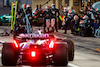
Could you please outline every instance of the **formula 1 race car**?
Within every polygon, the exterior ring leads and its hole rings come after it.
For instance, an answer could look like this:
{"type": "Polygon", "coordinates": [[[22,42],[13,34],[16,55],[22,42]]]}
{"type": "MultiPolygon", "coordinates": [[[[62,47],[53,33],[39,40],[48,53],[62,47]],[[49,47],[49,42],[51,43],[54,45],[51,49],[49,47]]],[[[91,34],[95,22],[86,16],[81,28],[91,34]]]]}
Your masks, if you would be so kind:
{"type": "Polygon", "coordinates": [[[73,61],[74,57],[74,44],[72,40],[64,39],[60,37],[54,35],[46,34],[39,34],[33,33],[31,34],[21,34],[17,36],[15,37],[17,38],[15,38],[13,43],[3,43],[2,56],[2,64],[5,66],[15,66],[19,64],[24,65],[22,64],[35,65],[42,65],[53,64],[57,66],[66,66],[68,63],[68,61],[73,61]]]}

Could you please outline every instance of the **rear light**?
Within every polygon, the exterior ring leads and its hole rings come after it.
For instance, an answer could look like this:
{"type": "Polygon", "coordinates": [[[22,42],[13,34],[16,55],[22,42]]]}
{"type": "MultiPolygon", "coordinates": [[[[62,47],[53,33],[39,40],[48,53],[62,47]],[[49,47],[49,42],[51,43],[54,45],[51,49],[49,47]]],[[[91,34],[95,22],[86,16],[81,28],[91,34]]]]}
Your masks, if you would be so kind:
{"type": "Polygon", "coordinates": [[[18,45],[16,41],[14,39],[14,43],[16,47],[17,49],[18,47],[18,45]]]}
{"type": "Polygon", "coordinates": [[[54,47],[54,43],[55,42],[51,41],[49,47],[49,48],[53,48],[54,47]]]}
{"type": "Polygon", "coordinates": [[[35,57],[36,55],[35,51],[32,51],[31,54],[32,57],[35,57]]]}

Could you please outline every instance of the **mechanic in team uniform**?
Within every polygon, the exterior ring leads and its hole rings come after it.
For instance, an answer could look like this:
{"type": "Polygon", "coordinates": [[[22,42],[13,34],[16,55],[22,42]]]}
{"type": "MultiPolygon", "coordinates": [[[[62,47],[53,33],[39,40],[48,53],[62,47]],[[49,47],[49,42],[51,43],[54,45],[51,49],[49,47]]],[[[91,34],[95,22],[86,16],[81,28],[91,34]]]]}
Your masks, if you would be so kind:
{"type": "Polygon", "coordinates": [[[27,4],[26,9],[26,14],[32,14],[32,9],[30,4],[27,4]]]}
{"type": "Polygon", "coordinates": [[[18,12],[21,17],[25,15],[22,14],[25,14],[26,10],[26,4],[22,4],[22,7],[18,12]]]}
{"type": "Polygon", "coordinates": [[[61,29],[62,25],[63,17],[62,19],[63,15],[63,7],[64,6],[60,5],[59,14],[58,20],[59,18],[58,24],[58,28],[61,29]]]}
{"type": "Polygon", "coordinates": [[[53,17],[54,18],[55,18],[54,22],[55,20],[54,26],[52,24],[52,32],[54,32],[54,27],[55,25],[56,32],[58,32],[57,25],[57,17],[56,19],[57,15],[57,12],[59,17],[59,10],[55,8],[55,4],[54,3],[51,5],[51,9],[50,9],[52,13],[51,18],[51,22],[53,17]]]}
{"type": "Polygon", "coordinates": [[[72,22],[73,26],[72,29],[73,27],[72,33],[77,34],[79,30],[79,24],[80,20],[78,14],[75,14],[73,18],[71,24],[72,22]]]}
{"type": "Polygon", "coordinates": [[[64,7],[64,16],[65,16],[63,24],[62,24],[64,29],[65,29],[64,35],[65,34],[66,34],[68,29],[69,29],[70,22],[70,18],[68,16],[68,11],[66,7],[64,7]]]}
{"type": "Polygon", "coordinates": [[[89,6],[87,8],[87,12],[88,10],[87,14],[91,22],[93,23],[95,18],[93,14],[94,11],[91,4],[89,2],[87,6],[89,6]]]}
{"type": "Polygon", "coordinates": [[[13,31],[14,36],[13,34],[14,37],[20,33],[26,33],[26,32],[24,27],[21,26],[27,24],[24,22],[23,21],[24,16],[25,18],[25,14],[23,14],[21,18],[20,18],[18,14],[17,15],[14,27],[14,33],[13,31]]]}
{"type": "Polygon", "coordinates": [[[99,25],[99,21],[100,17],[99,18],[100,13],[99,8],[96,8],[96,10],[94,14],[95,15],[95,19],[94,23],[98,23],[99,25]]]}
{"type": "Polygon", "coordinates": [[[46,32],[46,26],[48,30],[49,33],[50,31],[49,32],[50,23],[51,13],[51,9],[50,11],[49,6],[46,6],[45,9],[44,13],[43,11],[44,23],[44,32],[46,32]]]}
{"type": "Polygon", "coordinates": [[[32,16],[32,12],[31,5],[29,4],[27,4],[26,9],[26,14],[29,14],[29,17],[28,18],[31,25],[32,27],[32,19],[33,21],[32,16]]]}
{"type": "Polygon", "coordinates": [[[96,8],[96,11],[94,13],[95,18],[94,23],[94,32],[95,34],[95,30],[99,28],[100,19],[99,21],[100,17],[100,13],[99,8],[96,8]]]}
{"type": "Polygon", "coordinates": [[[70,23],[71,28],[70,26],[71,30],[71,34],[73,34],[73,23],[71,23],[71,21],[73,18],[75,14],[74,9],[73,11],[73,7],[71,7],[71,9],[68,14],[70,15],[68,15],[70,19],[69,21],[70,23]]]}
{"type": "Polygon", "coordinates": [[[15,31],[18,31],[20,29],[21,25],[21,24],[25,24],[23,22],[23,18],[25,17],[26,9],[26,4],[22,4],[22,9],[21,7],[20,11],[17,12],[17,15],[15,25],[15,31]],[[22,15],[21,16],[21,17],[18,16],[22,15]]]}
{"type": "Polygon", "coordinates": [[[33,20],[38,20],[38,15],[39,17],[37,10],[36,9],[32,11],[32,16],[33,22],[32,20],[33,24],[32,22],[33,25],[38,24],[36,23],[38,22],[33,20]]]}
{"type": "Polygon", "coordinates": [[[40,4],[38,9],[39,11],[39,17],[43,18],[42,17],[44,16],[42,16],[43,12],[42,13],[43,10],[41,6],[41,4],[40,4]]]}
{"type": "Polygon", "coordinates": [[[40,11],[38,12],[42,12],[43,9],[42,8],[40,3],[38,10],[40,11]]]}

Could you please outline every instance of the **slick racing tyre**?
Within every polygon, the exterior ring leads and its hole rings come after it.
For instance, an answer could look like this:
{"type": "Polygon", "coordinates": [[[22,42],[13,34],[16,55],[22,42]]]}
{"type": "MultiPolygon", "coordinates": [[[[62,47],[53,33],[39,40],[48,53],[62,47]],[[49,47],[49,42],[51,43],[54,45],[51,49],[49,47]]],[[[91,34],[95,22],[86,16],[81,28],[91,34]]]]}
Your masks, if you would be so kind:
{"type": "Polygon", "coordinates": [[[54,49],[54,65],[57,66],[66,66],[68,63],[68,50],[66,49],[67,45],[65,44],[55,44],[54,49]]]}
{"type": "Polygon", "coordinates": [[[69,40],[67,41],[68,45],[68,53],[69,61],[73,61],[74,57],[74,45],[73,41],[69,40]]]}
{"type": "Polygon", "coordinates": [[[16,47],[15,49],[14,44],[10,43],[5,43],[4,45],[3,43],[2,54],[2,59],[1,60],[3,65],[6,66],[16,66],[18,57],[18,55],[16,51],[16,47]]]}

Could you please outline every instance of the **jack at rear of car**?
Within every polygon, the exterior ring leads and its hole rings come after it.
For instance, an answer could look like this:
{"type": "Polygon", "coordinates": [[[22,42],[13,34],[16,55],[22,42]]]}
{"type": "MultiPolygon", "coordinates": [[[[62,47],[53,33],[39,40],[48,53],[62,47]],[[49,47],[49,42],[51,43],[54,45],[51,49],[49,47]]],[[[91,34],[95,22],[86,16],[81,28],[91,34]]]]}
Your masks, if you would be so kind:
{"type": "Polygon", "coordinates": [[[68,61],[73,61],[74,59],[74,44],[72,40],[62,39],[60,37],[58,38],[53,35],[45,34],[25,34],[17,37],[16,38],[13,43],[3,43],[2,56],[2,64],[5,66],[9,66],[24,65],[24,64],[27,65],[25,64],[30,65],[49,65],[62,66],[66,66],[68,63],[68,61]]]}

